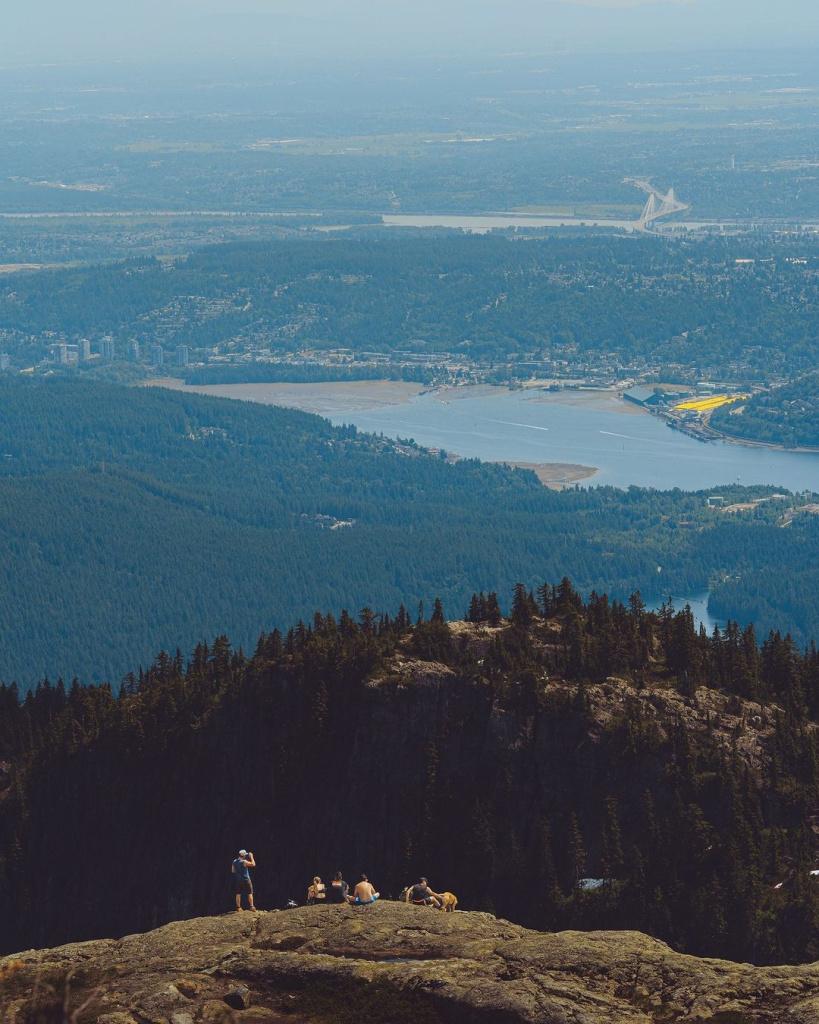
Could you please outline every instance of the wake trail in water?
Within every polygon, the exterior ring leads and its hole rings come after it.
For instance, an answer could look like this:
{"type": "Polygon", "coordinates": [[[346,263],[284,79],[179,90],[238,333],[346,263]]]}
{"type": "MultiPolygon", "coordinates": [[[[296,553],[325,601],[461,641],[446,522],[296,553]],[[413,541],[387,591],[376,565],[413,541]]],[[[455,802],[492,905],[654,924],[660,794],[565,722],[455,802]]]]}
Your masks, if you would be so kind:
{"type": "Polygon", "coordinates": [[[619,433],[603,430],[599,430],[599,434],[610,436],[646,443],[647,441],[651,443],[670,446],[677,448],[683,447],[679,443],[671,441],[662,441],[658,439],[636,437],[619,433]]]}
{"type": "Polygon", "coordinates": [[[548,432],[551,428],[546,427],[511,421],[488,420],[488,422],[497,423],[495,424],[513,426],[540,431],[548,432]]]}

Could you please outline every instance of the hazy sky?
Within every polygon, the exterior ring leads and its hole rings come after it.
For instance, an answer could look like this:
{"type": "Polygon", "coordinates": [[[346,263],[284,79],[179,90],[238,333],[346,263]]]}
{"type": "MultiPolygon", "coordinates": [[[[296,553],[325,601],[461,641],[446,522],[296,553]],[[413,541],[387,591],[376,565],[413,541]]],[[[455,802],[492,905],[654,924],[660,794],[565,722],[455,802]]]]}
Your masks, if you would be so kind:
{"type": "Polygon", "coordinates": [[[66,60],[78,56],[182,55],[221,52],[227,56],[287,52],[330,52],[414,55],[520,50],[543,53],[552,49],[661,49],[700,46],[722,48],[819,44],[819,0],[531,0],[130,0],[10,0],[0,28],[0,58],[66,60]]]}

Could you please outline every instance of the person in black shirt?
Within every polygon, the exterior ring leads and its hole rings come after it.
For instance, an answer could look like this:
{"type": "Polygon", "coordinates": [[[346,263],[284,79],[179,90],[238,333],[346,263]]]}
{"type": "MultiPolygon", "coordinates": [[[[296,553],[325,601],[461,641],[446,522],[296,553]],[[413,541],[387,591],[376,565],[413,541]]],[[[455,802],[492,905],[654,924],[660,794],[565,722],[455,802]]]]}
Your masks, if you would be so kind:
{"type": "Polygon", "coordinates": [[[348,895],[349,886],[347,882],[343,880],[342,874],[340,871],[335,874],[334,878],[326,890],[327,896],[327,903],[341,904],[349,902],[348,895]]]}
{"type": "Polygon", "coordinates": [[[418,882],[411,888],[409,896],[410,902],[416,905],[434,906],[439,909],[443,906],[442,897],[430,889],[428,881],[425,877],[421,877],[418,882]]]}

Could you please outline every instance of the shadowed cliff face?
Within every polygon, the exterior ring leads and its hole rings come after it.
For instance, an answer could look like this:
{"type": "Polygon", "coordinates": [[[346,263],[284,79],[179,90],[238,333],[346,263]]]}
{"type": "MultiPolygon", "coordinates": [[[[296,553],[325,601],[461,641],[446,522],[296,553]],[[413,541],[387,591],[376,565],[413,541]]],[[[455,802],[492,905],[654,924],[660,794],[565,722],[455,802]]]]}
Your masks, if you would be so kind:
{"type": "Polygon", "coordinates": [[[14,955],[0,960],[0,1014],[8,1020],[116,1024],[218,1022],[365,1020],[430,1024],[567,1024],[581,1020],[586,1024],[650,1024],[657,1021],[710,1020],[724,1024],[810,1024],[819,1015],[819,967],[766,968],[679,955],[662,943],[636,932],[609,932],[540,934],[478,912],[447,914],[400,904],[380,903],[368,908],[320,907],[273,913],[230,915],[174,923],[151,933],[14,955]]]}

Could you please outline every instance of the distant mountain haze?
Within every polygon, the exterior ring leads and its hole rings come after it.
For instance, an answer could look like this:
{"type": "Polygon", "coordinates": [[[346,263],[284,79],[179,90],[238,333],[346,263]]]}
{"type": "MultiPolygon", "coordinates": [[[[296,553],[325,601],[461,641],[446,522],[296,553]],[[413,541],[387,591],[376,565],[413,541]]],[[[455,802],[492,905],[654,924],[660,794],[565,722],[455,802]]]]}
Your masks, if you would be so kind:
{"type": "Polygon", "coordinates": [[[394,54],[407,57],[476,52],[574,50],[726,49],[815,44],[819,37],[819,12],[811,0],[672,0],[591,0],[587,3],[565,0],[538,3],[534,0],[416,0],[356,0],[351,4],[335,0],[166,0],[148,0],[136,6],[113,5],[102,0],[81,0],[68,6],[58,0],[35,0],[27,5],[15,5],[7,12],[0,47],[0,59],[6,61],[148,56],[167,58],[203,54],[340,55],[394,54]]]}

